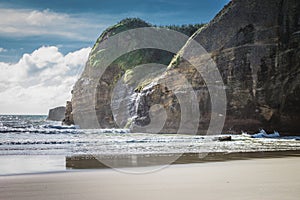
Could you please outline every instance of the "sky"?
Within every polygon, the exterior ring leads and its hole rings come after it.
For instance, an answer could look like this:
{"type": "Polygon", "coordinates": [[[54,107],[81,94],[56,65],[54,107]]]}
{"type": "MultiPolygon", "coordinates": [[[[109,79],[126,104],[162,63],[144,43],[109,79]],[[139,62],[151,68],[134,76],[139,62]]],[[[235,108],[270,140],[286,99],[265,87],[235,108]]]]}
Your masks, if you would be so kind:
{"type": "Polygon", "coordinates": [[[47,114],[50,108],[64,105],[66,101],[71,99],[71,90],[83,69],[91,48],[103,30],[127,17],[138,17],[152,24],[161,25],[207,23],[230,1],[228,0],[137,0],[54,0],[49,1],[39,0],[0,0],[0,114],[47,114]]]}

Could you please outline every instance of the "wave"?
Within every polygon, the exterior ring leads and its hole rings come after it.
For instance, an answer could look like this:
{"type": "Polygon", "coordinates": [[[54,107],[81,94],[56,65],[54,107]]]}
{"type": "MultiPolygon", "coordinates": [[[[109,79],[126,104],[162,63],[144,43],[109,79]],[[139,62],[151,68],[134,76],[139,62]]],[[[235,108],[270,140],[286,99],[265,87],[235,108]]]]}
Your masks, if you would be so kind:
{"type": "Polygon", "coordinates": [[[73,142],[69,141],[13,141],[11,142],[0,142],[0,146],[3,145],[32,145],[47,144],[70,144],[73,142]]]}
{"type": "Polygon", "coordinates": [[[47,134],[85,134],[83,133],[92,134],[103,134],[112,133],[121,134],[130,133],[130,129],[80,129],[79,130],[77,126],[67,126],[55,125],[51,125],[47,124],[49,125],[44,125],[36,128],[34,127],[7,127],[6,126],[0,127],[0,133],[26,133],[47,134]]]}
{"type": "Polygon", "coordinates": [[[280,136],[281,135],[277,132],[275,130],[273,134],[267,134],[265,130],[261,129],[263,130],[260,130],[260,132],[251,136],[253,138],[279,138],[280,136]]]}
{"type": "Polygon", "coordinates": [[[47,129],[41,128],[43,129],[35,128],[11,128],[3,127],[1,128],[0,129],[0,133],[28,133],[45,134],[75,134],[79,132],[73,129],[47,129]]]}
{"type": "Polygon", "coordinates": [[[96,129],[94,130],[90,130],[91,132],[102,133],[117,133],[119,134],[130,133],[130,130],[128,129],[96,129]]]}
{"type": "Polygon", "coordinates": [[[42,128],[49,129],[60,129],[58,130],[67,129],[79,129],[79,126],[75,125],[68,126],[62,125],[58,125],[49,124],[41,126],[42,128]]]}

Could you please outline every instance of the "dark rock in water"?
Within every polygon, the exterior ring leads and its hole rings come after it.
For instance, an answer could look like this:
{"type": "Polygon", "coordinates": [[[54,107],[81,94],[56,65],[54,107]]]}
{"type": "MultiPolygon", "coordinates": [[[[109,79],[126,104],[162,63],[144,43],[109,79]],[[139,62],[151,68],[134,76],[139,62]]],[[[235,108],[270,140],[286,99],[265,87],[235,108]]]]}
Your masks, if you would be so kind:
{"type": "Polygon", "coordinates": [[[219,141],[232,141],[232,137],[230,136],[221,136],[223,137],[219,137],[218,140],[219,141]]]}
{"type": "Polygon", "coordinates": [[[66,107],[62,106],[61,107],[57,107],[49,110],[49,114],[48,115],[47,120],[56,121],[61,121],[63,120],[65,115],[66,107]]]}
{"type": "Polygon", "coordinates": [[[63,121],[62,121],[64,125],[73,125],[74,123],[72,111],[72,105],[71,101],[67,101],[66,105],[66,109],[64,115],[63,121]]]}
{"type": "MultiPolygon", "coordinates": [[[[262,128],[269,132],[275,130],[285,134],[294,133],[299,133],[300,127],[300,19],[300,0],[234,0],[229,3],[208,25],[198,30],[192,37],[204,47],[208,53],[195,59],[205,67],[208,60],[212,58],[220,72],[225,86],[227,98],[227,113],[223,132],[238,133],[244,130],[251,134],[262,128]]],[[[152,62],[164,64],[169,63],[173,55],[163,51],[150,50],[144,51],[134,51],[116,60],[104,72],[99,64],[103,59],[102,55],[105,49],[98,47],[109,37],[122,31],[134,28],[151,26],[145,22],[138,20],[128,20],[106,30],[97,41],[91,53],[82,76],[76,83],[73,90],[72,103],[73,110],[66,115],[65,123],[76,122],[83,128],[98,128],[93,126],[98,123],[103,128],[146,126],[151,122],[150,109],[153,105],[160,104],[165,110],[167,117],[163,127],[160,132],[165,133],[176,133],[181,119],[181,109],[180,104],[173,91],[157,83],[166,81],[176,89],[184,82],[184,78],[188,80],[197,96],[201,117],[197,132],[205,134],[213,114],[211,110],[211,100],[206,84],[201,75],[190,63],[182,59],[180,55],[184,54],[189,41],[170,63],[168,68],[158,68],[146,78],[139,82],[135,82],[141,77],[141,70],[133,68],[134,66],[152,62]],[[126,88],[117,88],[117,82],[121,78],[126,88]],[[118,106],[110,106],[124,104],[127,111],[117,110],[118,106]],[[113,90],[115,86],[117,98],[111,102],[113,90]],[[182,78],[171,79],[174,74],[182,74],[182,78]],[[91,106],[91,99],[95,101],[95,106],[91,106]],[[116,123],[116,118],[120,123],[116,123]]],[[[186,133],[194,132],[190,127],[191,121],[187,121],[184,128],[186,133]]],[[[131,45],[129,36],[121,42],[131,45]]],[[[180,91],[183,96],[185,91],[180,91]]]]}

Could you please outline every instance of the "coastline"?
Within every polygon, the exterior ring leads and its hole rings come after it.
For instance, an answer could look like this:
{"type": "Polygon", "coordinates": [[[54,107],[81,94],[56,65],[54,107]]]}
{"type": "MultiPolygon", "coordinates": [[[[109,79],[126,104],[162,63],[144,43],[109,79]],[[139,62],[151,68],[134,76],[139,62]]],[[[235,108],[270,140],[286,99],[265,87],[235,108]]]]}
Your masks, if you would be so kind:
{"type": "Polygon", "coordinates": [[[112,169],[99,170],[77,171],[66,173],[36,174],[0,177],[0,186],[1,199],[70,199],[74,200],[79,199],[170,199],[263,199],[297,199],[300,195],[300,171],[298,170],[300,166],[300,157],[289,156],[289,157],[266,158],[262,159],[254,158],[246,160],[231,160],[227,162],[209,162],[194,164],[172,165],[162,170],[152,173],[148,173],[137,175],[122,173],[116,171],[112,169]]]}

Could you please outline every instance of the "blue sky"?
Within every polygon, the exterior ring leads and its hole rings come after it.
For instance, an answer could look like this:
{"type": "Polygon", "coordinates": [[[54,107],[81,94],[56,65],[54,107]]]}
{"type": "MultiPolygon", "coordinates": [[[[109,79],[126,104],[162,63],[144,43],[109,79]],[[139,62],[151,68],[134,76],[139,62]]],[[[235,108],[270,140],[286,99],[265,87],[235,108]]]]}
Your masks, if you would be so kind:
{"type": "Polygon", "coordinates": [[[0,61],[9,62],[15,62],[25,53],[30,52],[39,47],[45,45],[55,45],[64,53],[84,47],[91,46],[105,28],[116,23],[126,17],[139,17],[151,23],[159,25],[182,24],[209,22],[213,17],[224,5],[228,3],[228,0],[199,0],[183,1],[174,0],[170,1],[164,0],[126,0],[122,1],[112,0],[53,0],[49,1],[39,0],[2,0],[0,3],[0,15],[2,15],[0,19],[0,48],[4,49],[0,52],[0,61]],[[43,21],[42,17],[48,19],[43,21]]]}
{"type": "Polygon", "coordinates": [[[49,107],[63,105],[66,100],[70,99],[70,91],[85,63],[90,49],[100,34],[108,27],[127,17],[138,17],[155,25],[188,24],[202,23],[209,22],[230,0],[171,0],[128,0],[124,1],[110,0],[53,0],[49,1],[43,0],[1,0],[0,7],[0,113],[7,113],[23,114],[27,113],[38,114],[45,114],[49,107]],[[60,97],[54,96],[56,92],[61,93],[60,97]],[[31,106],[25,106],[20,101],[25,102],[31,106]],[[35,99],[42,95],[40,102],[35,99]]]}

